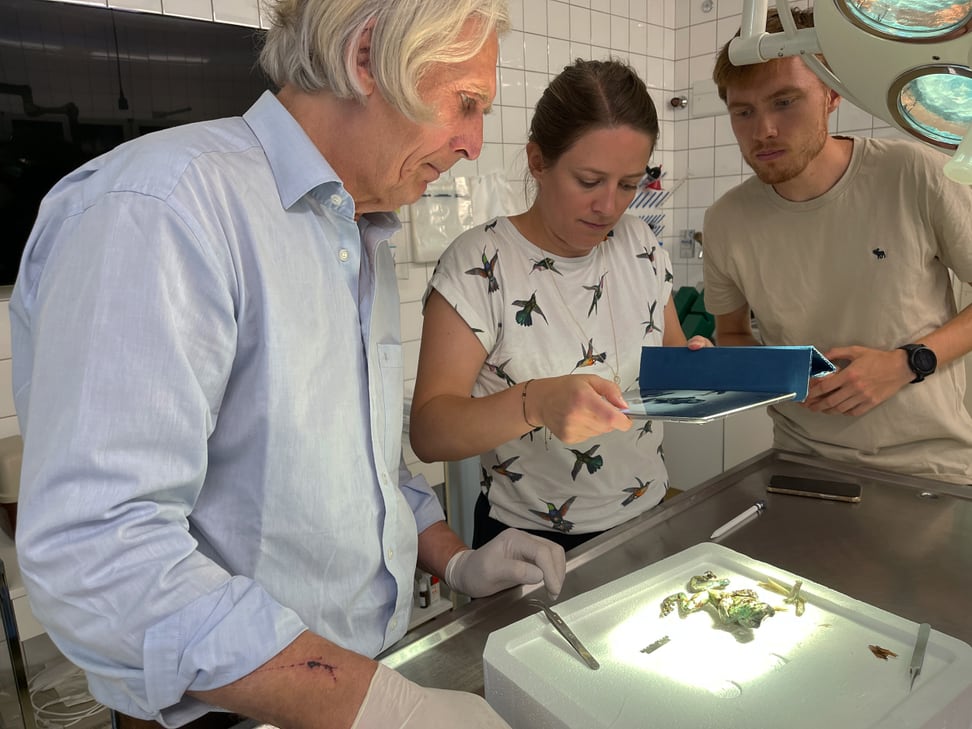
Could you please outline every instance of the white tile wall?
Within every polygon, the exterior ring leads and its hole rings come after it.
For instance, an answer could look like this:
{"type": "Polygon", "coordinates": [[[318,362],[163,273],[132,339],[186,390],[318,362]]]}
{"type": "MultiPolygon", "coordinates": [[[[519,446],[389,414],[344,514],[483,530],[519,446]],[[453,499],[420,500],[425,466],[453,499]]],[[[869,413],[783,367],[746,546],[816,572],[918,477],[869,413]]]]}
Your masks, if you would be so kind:
{"type": "Polygon", "coordinates": [[[148,12],[159,13],[163,13],[162,0],[110,0],[108,7],[126,10],[134,10],[148,12]]]}
{"type": "Polygon", "coordinates": [[[9,298],[9,287],[0,287],[0,438],[20,433],[15,414],[11,381],[11,363],[10,331],[9,310],[8,304],[9,298]]]}
{"type": "Polygon", "coordinates": [[[211,0],[214,21],[255,27],[259,27],[260,21],[260,13],[256,3],[251,0],[211,0]]]}
{"type": "MultiPolygon", "coordinates": [[[[707,13],[701,0],[512,0],[514,31],[502,38],[498,78],[499,91],[494,113],[485,120],[485,148],[479,160],[454,167],[454,174],[475,175],[504,169],[518,191],[526,177],[522,151],[531,110],[549,79],[579,55],[603,58],[613,56],[628,60],[647,81],[659,111],[662,130],[654,159],[666,172],[665,184],[676,191],[667,204],[668,216],[662,241],[673,254],[676,286],[697,284],[703,278],[699,259],[677,259],[679,231],[686,228],[701,229],[705,206],[750,173],[738,152],[725,115],[692,120],[691,109],[675,109],[668,103],[673,96],[687,96],[691,81],[709,77],[716,52],[738,30],[743,0],[716,0],[707,13]]],[[[265,8],[256,0],[91,0],[85,4],[109,5],[240,24],[266,27],[265,8]]],[[[409,390],[413,385],[421,328],[420,301],[433,265],[411,263],[406,233],[396,250],[409,390]]],[[[865,134],[895,134],[881,121],[844,103],[833,121],[834,130],[865,134]]],[[[442,480],[442,467],[418,465],[413,458],[412,466],[424,472],[434,484],[442,480]]],[[[0,397],[0,435],[13,414],[8,398],[0,397]]],[[[4,358],[0,355],[0,390],[9,391],[9,374],[4,375],[4,358]]],[[[808,0],[793,5],[813,5],[808,0]]]]}

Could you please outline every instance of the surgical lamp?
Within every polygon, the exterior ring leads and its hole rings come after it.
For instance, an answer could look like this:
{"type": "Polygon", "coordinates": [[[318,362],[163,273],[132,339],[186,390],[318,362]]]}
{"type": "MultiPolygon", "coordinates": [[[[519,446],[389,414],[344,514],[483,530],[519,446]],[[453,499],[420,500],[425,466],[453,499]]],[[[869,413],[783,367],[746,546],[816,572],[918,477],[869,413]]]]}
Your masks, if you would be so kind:
{"type": "Polygon", "coordinates": [[[767,0],[744,0],[740,35],[729,43],[729,57],[734,65],[746,65],[797,54],[826,84],[860,108],[924,142],[944,150],[956,150],[944,167],[945,176],[960,183],[972,184],[972,0],[817,0],[814,6],[814,28],[796,29],[787,0],[775,0],[784,32],[766,33],[767,0]],[[827,60],[825,64],[814,54],[820,54],[827,60]]]}

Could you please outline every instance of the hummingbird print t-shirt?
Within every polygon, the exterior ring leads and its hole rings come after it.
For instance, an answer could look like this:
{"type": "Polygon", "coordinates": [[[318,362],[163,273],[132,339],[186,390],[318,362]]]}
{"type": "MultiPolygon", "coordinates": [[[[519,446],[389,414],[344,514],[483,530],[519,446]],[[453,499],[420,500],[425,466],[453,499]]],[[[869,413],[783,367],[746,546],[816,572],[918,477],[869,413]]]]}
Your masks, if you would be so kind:
{"type": "MultiPolygon", "coordinates": [[[[662,346],[665,304],[671,295],[673,279],[669,257],[644,221],[625,214],[607,239],[584,257],[567,258],[550,254],[526,240],[506,217],[466,231],[453,242],[439,261],[430,283],[456,310],[480,340],[488,354],[472,391],[474,397],[487,396],[531,379],[571,374],[592,374],[618,382],[622,390],[636,388],[642,346],[662,346]]],[[[490,516],[512,527],[577,533],[597,532],[615,526],[653,507],[662,499],[669,484],[662,451],[662,423],[640,420],[627,432],[611,432],[568,446],[540,427],[481,455],[481,484],[490,501],[490,516]]]]}

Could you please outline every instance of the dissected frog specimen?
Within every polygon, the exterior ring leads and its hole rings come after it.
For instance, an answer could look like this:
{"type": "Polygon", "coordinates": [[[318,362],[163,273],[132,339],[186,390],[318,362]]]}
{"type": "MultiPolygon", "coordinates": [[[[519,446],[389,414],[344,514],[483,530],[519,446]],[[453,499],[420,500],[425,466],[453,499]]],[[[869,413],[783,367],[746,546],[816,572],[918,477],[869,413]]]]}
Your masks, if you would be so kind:
{"type": "Polygon", "coordinates": [[[677,607],[681,617],[700,610],[708,605],[713,607],[722,623],[728,625],[737,625],[751,629],[759,627],[763,619],[774,615],[775,611],[772,606],[760,600],[758,595],[752,589],[726,590],[730,580],[718,578],[712,571],[707,571],[701,575],[694,576],[689,580],[688,588],[690,595],[683,592],[676,593],[665,598],[661,605],[661,616],[665,617],[677,607]]]}

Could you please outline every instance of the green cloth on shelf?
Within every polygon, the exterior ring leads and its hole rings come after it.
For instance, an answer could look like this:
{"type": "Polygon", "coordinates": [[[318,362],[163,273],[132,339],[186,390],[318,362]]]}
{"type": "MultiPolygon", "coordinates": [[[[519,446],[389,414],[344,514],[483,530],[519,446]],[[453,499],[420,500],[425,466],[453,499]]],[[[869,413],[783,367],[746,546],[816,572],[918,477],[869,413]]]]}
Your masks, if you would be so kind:
{"type": "Polygon", "coordinates": [[[687,286],[683,286],[676,291],[673,298],[677,314],[680,322],[692,311],[693,304],[699,297],[699,292],[693,287],[687,286]]]}
{"type": "Polygon", "coordinates": [[[714,318],[711,314],[705,313],[693,313],[688,314],[681,323],[684,334],[688,338],[698,335],[711,339],[715,326],[714,318]]]}
{"type": "Polygon", "coordinates": [[[704,292],[702,290],[694,300],[689,311],[691,313],[705,314],[707,311],[705,307],[704,292]]]}

